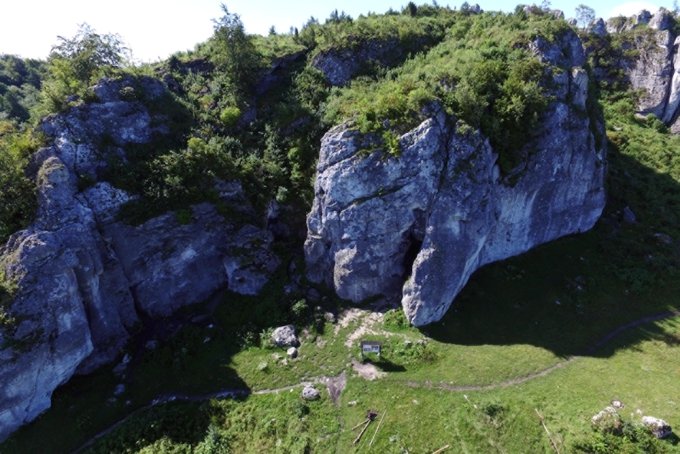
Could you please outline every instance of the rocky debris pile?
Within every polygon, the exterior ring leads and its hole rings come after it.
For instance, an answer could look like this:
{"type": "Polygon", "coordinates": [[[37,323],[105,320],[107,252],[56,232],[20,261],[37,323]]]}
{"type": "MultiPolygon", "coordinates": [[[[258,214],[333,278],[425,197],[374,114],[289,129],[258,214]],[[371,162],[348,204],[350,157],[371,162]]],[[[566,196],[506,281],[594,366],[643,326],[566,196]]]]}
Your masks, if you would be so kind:
{"type": "Polygon", "coordinates": [[[6,339],[0,349],[0,441],[25,422],[32,420],[49,407],[52,391],[76,373],[87,373],[117,357],[135,326],[148,317],[164,317],[183,306],[202,302],[224,287],[245,294],[257,294],[279,262],[271,250],[272,234],[253,226],[238,226],[226,219],[210,204],[191,206],[189,221],[180,223],[172,212],[135,227],[116,220],[121,206],[135,197],[105,181],[98,181],[109,162],[100,144],[112,144],[105,149],[123,159],[126,145],[148,145],[154,136],[168,132],[163,113],[153,113],[144,102],[157,101],[168,93],[166,87],[156,79],[128,77],[120,80],[104,80],[93,89],[98,101],[77,106],[61,114],[47,117],[41,125],[51,144],[34,154],[32,166],[38,189],[38,210],[34,223],[24,230],[14,234],[0,250],[0,271],[18,287],[9,311],[17,321],[16,326],[1,329],[0,337],[6,339]],[[78,188],[83,179],[97,183],[83,191],[78,188]]]}
{"type": "Polygon", "coordinates": [[[600,216],[605,203],[604,177],[606,166],[604,149],[599,147],[593,131],[601,135],[601,120],[587,115],[588,77],[582,67],[585,63],[581,42],[574,32],[567,32],[553,43],[540,39],[530,45],[538,57],[560,68],[554,75],[553,101],[544,114],[534,139],[526,145],[531,151],[522,167],[507,176],[501,175],[497,162],[498,156],[482,134],[458,128],[455,120],[440,112],[400,138],[401,154],[396,158],[379,151],[363,153],[365,138],[345,124],[332,129],[323,137],[315,185],[315,199],[307,220],[308,228],[305,251],[309,281],[329,284],[341,298],[357,302],[379,295],[400,299],[408,320],[418,326],[439,320],[475,270],[488,263],[522,253],[538,245],[566,235],[589,230],[600,216]]]}
{"type": "MultiPolygon", "coordinates": [[[[601,432],[617,435],[622,435],[624,432],[624,426],[631,423],[626,422],[619,412],[624,406],[622,402],[615,400],[611,405],[606,407],[591,418],[591,422],[594,427],[601,432]]],[[[658,439],[665,438],[672,434],[672,429],[670,425],[662,419],[651,416],[643,416],[639,409],[633,414],[637,414],[640,418],[638,425],[642,426],[658,439]]]]}

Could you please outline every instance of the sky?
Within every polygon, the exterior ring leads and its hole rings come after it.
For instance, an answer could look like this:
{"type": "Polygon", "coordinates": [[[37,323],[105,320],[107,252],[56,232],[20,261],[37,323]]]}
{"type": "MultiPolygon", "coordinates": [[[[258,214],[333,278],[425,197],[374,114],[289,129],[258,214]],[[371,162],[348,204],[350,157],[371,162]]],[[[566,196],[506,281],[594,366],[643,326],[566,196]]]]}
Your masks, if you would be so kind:
{"type": "MultiPolygon", "coordinates": [[[[134,60],[148,62],[166,58],[174,52],[193,49],[196,44],[205,40],[213,33],[213,20],[221,16],[220,3],[225,3],[231,13],[239,13],[248,33],[266,34],[272,25],[280,32],[287,32],[291,26],[300,28],[311,15],[323,21],[334,9],[343,10],[354,17],[370,12],[382,13],[391,8],[399,10],[408,0],[266,0],[116,0],[8,0],[0,8],[3,20],[0,26],[0,54],[13,54],[29,58],[46,58],[59,36],[74,37],[79,24],[87,23],[100,33],[117,33],[131,50],[134,60]]],[[[628,2],[620,0],[600,0],[591,4],[586,0],[555,0],[550,2],[553,9],[561,9],[567,17],[572,17],[577,4],[584,3],[594,8],[598,17],[609,17],[622,14],[631,15],[643,9],[654,11],[662,6],[672,10],[673,0],[653,0],[628,2]]],[[[470,4],[479,3],[483,10],[513,11],[517,3],[533,3],[526,0],[503,1],[468,0],[470,4]]],[[[439,5],[459,6],[463,1],[438,0],[439,5]]],[[[432,0],[416,0],[415,4],[428,3],[432,0]]]]}

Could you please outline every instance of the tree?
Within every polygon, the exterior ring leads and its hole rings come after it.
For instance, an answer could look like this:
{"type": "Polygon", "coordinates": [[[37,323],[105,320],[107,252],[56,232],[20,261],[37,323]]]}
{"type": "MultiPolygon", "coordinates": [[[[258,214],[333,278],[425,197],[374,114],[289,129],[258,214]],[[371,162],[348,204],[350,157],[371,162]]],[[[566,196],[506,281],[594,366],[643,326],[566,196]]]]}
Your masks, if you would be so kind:
{"type": "Polygon", "coordinates": [[[584,29],[594,22],[595,18],[595,13],[594,9],[584,4],[581,4],[576,7],[576,20],[580,27],[584,29]]]}
{"type": "Polygon", "coordinates": [[[408,15],[412,17],[416,17],[417,13],[417,7],[414,2],[409,2],[406,7],[405,9],[408,13],[408,15]]]}
{"type": "Polygon", "coordinates": [[[51,48],[50,60],[68,60],[72,68],[73,74],[80,82],[88,83],[95,77],[102,68],[121,68],[129,51],[118,34],[108,34],[100,35],[86,23],[80,25],[77,34],[72,38],[58,37],[59,43],[51,48]]]}
{"type": "Polygon", "coordinates": [[[230,13],[226,5],[222,4],[221,7],[224,14],[221,18],[214,20],[215,62],[231,81],[235,89],[242,93],[247,92],[253,80],[253,75],[259,69],[260,61],[251,37],[246,34],[243,24],[238,14],[230,13]]]}
{"type": "Polygon", "coordinates": [[[73,38],[58,37],[59,43],[53,46],[48,61],[48,75],[41,94],[42,104],[36,113],[38,117],[53,112],[62,110],[68,106],[68,100],[70,96],[82,97],[90,85],[94,84],[98,79],[112,74],[123,66],[129,51],[118,35],[112,34],[100,35],[87,24],[81,24],[77,33],[73,38]]]}

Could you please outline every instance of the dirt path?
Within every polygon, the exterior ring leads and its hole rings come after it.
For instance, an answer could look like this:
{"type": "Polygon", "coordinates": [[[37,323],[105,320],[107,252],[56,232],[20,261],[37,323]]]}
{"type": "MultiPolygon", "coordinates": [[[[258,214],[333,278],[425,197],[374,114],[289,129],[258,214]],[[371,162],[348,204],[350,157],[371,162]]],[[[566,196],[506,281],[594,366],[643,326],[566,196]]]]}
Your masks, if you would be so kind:
{"type": "MultiPolygon", "coordinates": [[[[246,388],[225,389],[210,393],[198,395],[172,394],[160,396],[146,405],[135,410],[108,428],[100,432],[75,451],[74,454],[80,453],[94,445],[98,440],[114,431],[135,416],[154,407],[171,402],[200,402],[212,399],[218,399],[242,397],[250,395],[266,395],[289,391],[303,386],[307,384],[325,384],[333,401],[335,404],[346,384],[346,374],[344,371],[339,377],[317,377],[297,384],[276,388],[253,391],[246,388]]],[[[548,375],[554,371],[565,367],[578,359],[596,352],[623,333],[649,323],[679,316],[680,312],[674,311],[666,311],[632,321],[611,331],[585,349],[582,355],[569,356],[562,361],[547,368],[528,375],[485,385],[456,385],[426,381],[403,381],[404,385],[414,388],[438,389],[455,392],[486,391],[516,386],[548,375]]],[[[368,379],[375,379],[366,376],[356,369],[355,360],[351,363],[358,373],[368,379]]],[[[356,314],[352,314],[352,319],[356,320],[356,314]]]]}
{"type": "Polygon", "coordinates": [[[410,387],[417,388],[421,388],[438,389],[457,392],[476,391],[487,391],[515,386],[540,378],[545,377],[556,370],[561,369],[580,358],[593,354],[599,350],[621,334],[632,329],[639,327],[645,324],[670,318],[680,316],[680,312],[672,311],[667,311],[662,313],[656,314],[635,320],[619,327],[611,331],[594,343],[587,347],[582,355],[574,355],[566,357],[564,360],[546,368],[525,376],[517,377],[500,382],[483,385],[456,385],[426,381],[406,381],[403,383],[410,387]]]}

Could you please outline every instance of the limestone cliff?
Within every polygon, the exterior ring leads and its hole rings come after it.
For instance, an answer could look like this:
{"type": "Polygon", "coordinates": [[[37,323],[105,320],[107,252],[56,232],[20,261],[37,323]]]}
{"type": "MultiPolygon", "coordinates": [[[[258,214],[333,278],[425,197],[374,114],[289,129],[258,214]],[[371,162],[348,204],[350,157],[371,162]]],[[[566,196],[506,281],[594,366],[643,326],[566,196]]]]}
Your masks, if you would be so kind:
{"type": "Polygon", "coordinates": [[[394,157],[379,150],[368,153],[370,137],[364,137],[346,125],[338,126],[327,133],[322,142],[313,206],[308,218],[308,233],[305,248],[309,280],[331,285],[340,297],[356,302],[378,295],[399,298],[409,321],[419,327],[441,318],[474,271],[485,264],[515,255],[562,236],[590,229],[598,219],[605,204],[604,180],[606,165],[601,138],[601,121],[588,114],[588,76],[582,68],[585,60],[579,38],[570,31],[553,44],[538,38],[530,46],[539,58],[553,65],[552,102],[543,115],[540,127],[526,145],[526,159],[523,166],[506,175],[501,175],[496,154],[486,138],[439,112],[400,138],[401,155],[394,157]]]}
{"type": "Polygon", "coordinates": [[[629,39],[624,40],[624,44],[632,58],[622,60],[620,64],[632,89],[641,92],[638,105],[639,113],[644,115],[653,114],[669,126],[674,133],[680,133],[680,123],[678,119],[680,112],[680,59],[678,47],[680,40],[676,30],[676,21],[670,12],[662,8],[653,15],[647,11],[642,11],[638,15],[628,18],[618,18],[610,19],[607,24],[607,32],[614,34],[622,34],[629,39]]]}
{"type": "MultiPolygon", "coordinates": [[[[172,212],[150,220],[139,226],[132,226],[115,220],[120,206],[135,196],[101,181],[82,191],[78,187],[79,178],[97,179],[107,162],[100,145],[105,137],[121,155],[128,144],[148,144],[155,134],[167,133],[162,113],[152,114],[143,102],[126,99],[131,90],[141,90],[152,100],[167,95],[164,85],[154,79],[104,81],[94,89],[99,101],[75,107],[65,113],[46,118],[42,126],[51,144],[36,154],[35,162],[39,207],[35,222],[25,230],[15,233],[0,250],[0,261],[5,277],[18,285],[10,310],[16,326],[2,328],[0,341],[0,439],[49,408],[52,391],[76,373],[86,373],[116,358],[136,325],[144,318],[167,316],[180,307],[201,302],[223,288],[246,294],[257,293],[279,262],[270,250],[271,234],[254,226],[239,226],[227,220],[210,204],[193,205],[190,220],[181,224],[172,212]]],[[[246,205],[238,183],[221,182],[224,202],[246,205]]]]}

